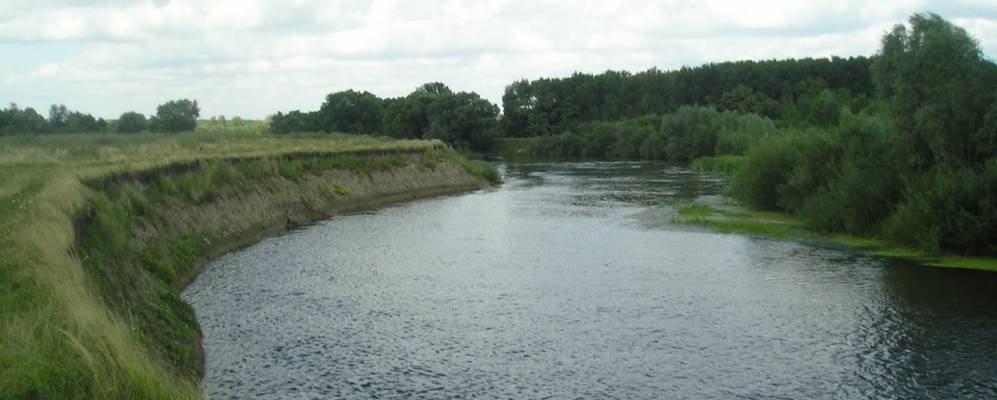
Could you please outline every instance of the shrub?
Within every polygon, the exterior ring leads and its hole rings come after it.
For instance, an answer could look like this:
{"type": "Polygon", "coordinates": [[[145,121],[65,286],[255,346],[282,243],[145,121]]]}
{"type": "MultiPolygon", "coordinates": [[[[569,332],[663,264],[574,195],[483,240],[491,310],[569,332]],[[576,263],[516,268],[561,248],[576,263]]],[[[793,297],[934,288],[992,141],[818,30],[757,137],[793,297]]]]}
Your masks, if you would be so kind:
{"type": "Polygon", "coordinates": [[[997,254],[997,243],[993,240],[997,235],[997,157],[991,159],[980,169],[942,167],[928,174],[908,191],[904,200],[885,223],[884,230],[888,237],[904,243],[937,252],[952,252],[985,255],[997,254]]]}

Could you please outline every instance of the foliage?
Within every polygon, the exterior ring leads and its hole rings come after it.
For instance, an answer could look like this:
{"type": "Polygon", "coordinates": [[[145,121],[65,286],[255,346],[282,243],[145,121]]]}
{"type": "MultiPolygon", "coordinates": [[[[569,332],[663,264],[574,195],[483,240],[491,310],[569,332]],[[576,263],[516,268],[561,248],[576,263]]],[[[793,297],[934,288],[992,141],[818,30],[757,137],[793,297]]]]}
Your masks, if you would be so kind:
{"type": "Polygon", "coordinates": [[[368,92],[349,90],[329,94],[320,109],[314,112],[292,111],[286,114],[279,112],[271,118],[270,131],[277,134],[297,132],[340,132],[352,134],[375,134],[401,138],[428,139],[439,139],[454,146],[468,148],[478,151],[487,151],[493,147],[495,138],[502,136],[498,124],[499,108],[474,92],[454,92],[443,83],[435,82],[422,85],[406,97],[382,99],[368,92]]]}
{"type": "Polygon", "coordinates": [[[182,100],[172,100],[158,106],[156,116],[149,121],[148,125],[151,131],[174,133],[194,130],[197,125],[197,121],[200,111],[196,100],[180,99],[182,100]]]}
{"type": "Polygon", "coordinates": [[[28,107],[23,109],[12,103],[9,108],[0,110],[0,136],[15,135],[25,135],[46,133],[50,130],[50,126],[47,121],[32,108],[28,107]]]}
{"type": "Polygon", "coordinates": [[[817,230],[879,235],[933,252],[985,255],[997,255],[992,238],[997,236],[997,163],[997,104],[994,100],[997,86],[997,66],[983,57],[975,40],[963,30],[932,14],[912,15],[909,26],[899,25],[883,37],[882,50],[872,67],[878,96],[871,104],[883,103],[869,108],[877,114],[853,114],[850,107],[842,107],[842,97],[820,88],[810,113],[817,126],[825,127],[801,132],[786,131],[766,136],[750,148],[732,184],[732,194],[750,207],[795,213],[817,230]]]}
{"type": "Polygon", "coordinates": [[[142,114],[133,111],[122,113],[117,121],[116,126],[116,132],[121,133],[137,133],[146,130],[147,126],[146,117],[142,114]]]}
{"type": "Polygon", "coordinates": [[[751,114],[741,114],[704,107],[691,107],[683,106],[673,113],[662,116],[649,116],[616,122],[593,122],[580,124],[574,131],[558,135],[536,138],[529,141],[520,141],[517,150],[535,156],[570,156],[687,161],[702,157],[730,154],[743,154],[748,145],[775,131],[774,124],[766,118],[751,114]]]}
{"type": "Polygon", "coordinates": [[[11,104],[8,109],[0,110],[0,136],[7,135],[18,135],[64,133],[85,133],[105,132],[109,130],[109,124],[102,119],[96,118],[89,114],[69,110],[65,105],[51,105],[49,112],[49,119],[47,120],[31,108],[20,109],[16,104],[11,104]]]}
{"type": "Polygon", "coordinates": [[[352,90],[330,93],[318,111],[317,122],[321,130],[328,132],[337,132],[367,134],[380,134],[383,115],[383,100],[369,92],[359,92],[352,90]]]}
{"type": "Polygon", "coordinates": [[[904,200],[885,223],[886,235],[902,243],[922,248],[933,252],[956,251],[960,253],[980,255],[997,255],[997,198],[997,157],[993,157],[979,169],[943,166],[926,174],[909,188],[904,200]]]}
{"type": "Polygon", "coordinates": [[[690,168],[697,171],[715,172],[734,173],[742,168],[745,161],[745,156],[739,155],[723,155],[719,156],[710,156],[697,158],[690,164],[690,168]]]}
{"type": "Polygon", "coordinates": [[[296,110],[285,114],[281,112],[276,113],[271,119],[270,126],[270,131],[275,134],[285,134],[309,132],[317,132],[322,130],[316,113],[309,113],[296,110]]]}
{"type": "Polygon", "coordinates": [[[704,105],[726,110],[756,113],[767,117],[783,119],[801,123],[813,123],[810,113],[815,96],[823,89],[830,89],[838,96],[847,97],[846,104],[860,108],[866,106],[864,98],[874,92],[869,67],[871,60],[865,57],[843,58],[834,57],[830,59],[814,59],[728,62],[672,71],[653,69],[635,74],[611,71],[596,75],[577,73],[568,78],[527,80],[516,81],[507,86],[502,99],[504,114],[502,124],[506,135],[510,137],[548,136],[575,131],[582,124],[594,121],[616,121],[651,114],[670,114],[683,105],[704,105]]]}
{"type": "Polygon", "coordinates": [[[219,116],[204,120],[199,120],[195,132],[207,134],[230,135],[236,134],[245,135],[263,135],[269,133],[271,129],[270,125],[264,120],[246,120],[237,116],[227,120],[224,116],[219,116]]]}
{"type": "Polygon", "coordinates": [[[954,166],[977,165],[988,158],[987,143],[975,134],[981,130],[985,116],[992,107],[997,90],[997,66],[982,56],[978,43],[962,29],[934,14],[916,14],[909,19],[910,26],[897,25],[883,38],[881,53],[873,67],[877,91],[889,106],[890,116],[898,131],[908,133],[902,137],[903,144],[910,152],[912,168],[923,171],[929,169],[938,163],[954,166]]]}

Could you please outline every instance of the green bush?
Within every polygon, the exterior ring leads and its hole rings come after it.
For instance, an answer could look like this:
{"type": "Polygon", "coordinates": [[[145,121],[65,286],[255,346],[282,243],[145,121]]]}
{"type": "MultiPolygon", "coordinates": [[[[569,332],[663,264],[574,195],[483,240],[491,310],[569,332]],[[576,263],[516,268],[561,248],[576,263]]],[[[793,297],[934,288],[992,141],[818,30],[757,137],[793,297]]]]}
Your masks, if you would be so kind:
{"type": "Polygon", "coordinates": [[[796,165],[800,156],[798,149],[801,140],[791,135],[782,135],[768,138],[753,146],[746,156],[743,166],[734,177],[731,190],[734,197],[750,207],[758,209],[771,211],[782,210],[780,195],[796,165]]]}
{"type": "Polygon", "coordinates": [[[936,252],[951,252],[984,255],[997,254],[997,202],[997,157],[990,159],[981,169],[961,168],[940,168],[928,174],[909,190],[904,200],[886,222],[884,230],[888,237],[907,244],[936,252]]]}

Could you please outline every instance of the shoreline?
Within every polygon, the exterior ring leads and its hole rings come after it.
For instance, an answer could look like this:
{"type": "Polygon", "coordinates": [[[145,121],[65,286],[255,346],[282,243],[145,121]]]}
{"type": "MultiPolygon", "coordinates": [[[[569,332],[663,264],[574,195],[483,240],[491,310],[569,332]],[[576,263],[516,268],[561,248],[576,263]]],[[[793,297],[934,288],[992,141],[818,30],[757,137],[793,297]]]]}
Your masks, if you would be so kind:
{"type": "Polygon", "coordinates": [[[671,221],[679,224],[699,226],[716,233],[733,234],[779,239],[800,240],[807,242],[840,246],[870,255],[908,260],[927,267],[965,269],[992,272],[997,272],[997,258],[978,257],[957,255],[933,254],[921,250],[895,245],[880,239],[837,233],[825,233],[806,228],[801,220],[785,213],[749,210],[739,207],[718,207],[708,204],[692,203],[672,206],[676,209],[671,221]]]}

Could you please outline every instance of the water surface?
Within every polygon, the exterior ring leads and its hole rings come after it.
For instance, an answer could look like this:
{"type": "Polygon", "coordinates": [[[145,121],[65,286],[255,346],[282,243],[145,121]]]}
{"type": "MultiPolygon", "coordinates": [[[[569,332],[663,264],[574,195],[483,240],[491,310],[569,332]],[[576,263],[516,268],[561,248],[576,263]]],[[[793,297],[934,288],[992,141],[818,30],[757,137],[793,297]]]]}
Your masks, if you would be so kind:
{"type": "Polygon", "coordinates": [[[211,398],[615,398],[626,399],[691,398],[997,398],[997,274],[928,268],[800,243],[717,234],[670,225],[665,205],[719,194],[723,179],[659,163],[511,163],[505,170],[507,182],[499,188],[458,196],[414,202],[357,215],[341,216],[226,256],[209,265],[184,295],[194,306],[205,336],[206,370],[204,389],[211,398]]]}

